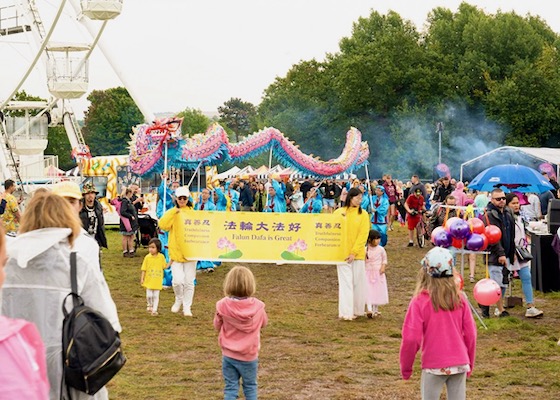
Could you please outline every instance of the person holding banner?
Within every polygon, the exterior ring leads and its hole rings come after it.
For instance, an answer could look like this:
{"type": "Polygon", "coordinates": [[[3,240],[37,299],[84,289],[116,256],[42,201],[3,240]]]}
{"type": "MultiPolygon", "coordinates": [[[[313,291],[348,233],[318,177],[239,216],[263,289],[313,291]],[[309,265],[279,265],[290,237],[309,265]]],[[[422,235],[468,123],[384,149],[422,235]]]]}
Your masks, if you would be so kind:
{"type": "Polygon", "coordinates": [[[266,206],[263,211],[266,212],[281,212],[283,213],[287,211],[287,206],[285,196],[285,191],[283,187],[277,180],[273,179],[269,179],[269,183],[272,183],[268,190],[268,198],[266,206]]]}
{"type": "Polygon", "coordinates": [[[337,264],[337,270],[339,286],[339,318],[343,320],[352,320],[360,316],[364,316],[364,311],[366,300],[365,253],[365,248],[370,229],[370,223],[368,213],[363,210],[360,206],[363,195],[361,190],[357,188],[351,188],[348,192],[345,206],[335,210],[334,215],[339,215],[345,220],[343,237],[349,253],[343,263],[337,264]]]}
{"type": "Polygon", "coordinates": [[[299,212],[302,213],[321,213],[323,208],[323,202],[321,197],[320,190],[316,187],[311,188],[308,193],[308,198],[302,207],[299,212]]]}
{"type": "Polygon", "coordinates": [[[173,279],[172,285],[175,295],[175,301],[171,308],[172,313],[177,313],[183,306],[183,312],[184,316],[192,317],[191,307],[194,295],[194,281],[196,277],[196,261],[188,261],[184,237],[185,220],[188,216],[188,212],[193,210],[190,194],[188,187],[183,186],[176,189],[175,193],[177,205],[166,212],[159,221],[159,227],[163,230],[169,232],[169,240],[168,247],[173,279]]]}

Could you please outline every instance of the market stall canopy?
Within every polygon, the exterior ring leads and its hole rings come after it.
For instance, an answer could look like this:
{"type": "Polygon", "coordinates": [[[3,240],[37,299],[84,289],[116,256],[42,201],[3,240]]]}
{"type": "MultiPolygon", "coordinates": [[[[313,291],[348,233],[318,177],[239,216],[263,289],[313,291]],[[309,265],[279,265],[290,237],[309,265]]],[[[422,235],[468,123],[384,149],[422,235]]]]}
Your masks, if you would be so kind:
{"type": "Polygon", "coordinates": [[[267,178],[269,173],[269,171],[267,167],[263,165],[262,166],[250,173],[249,172],[249,176],[253,176],[261,179],[263,178],[267,178]]]}
{"type": "Polygon", "coordinates": [[[240,170],[239,172],[238,170],[237,176],[242,179],[248,179],[250,175],[250,174],[254,172],[254,168],[252,166],[248,165],[240,170]]]}
{"type": "Polygon", "coordinates": [[[216,179],[222,180],[231,178],[237,176],[241,170],[239,167],[235,166],[228,170],[218,174],[213,178],[216,179]]]}

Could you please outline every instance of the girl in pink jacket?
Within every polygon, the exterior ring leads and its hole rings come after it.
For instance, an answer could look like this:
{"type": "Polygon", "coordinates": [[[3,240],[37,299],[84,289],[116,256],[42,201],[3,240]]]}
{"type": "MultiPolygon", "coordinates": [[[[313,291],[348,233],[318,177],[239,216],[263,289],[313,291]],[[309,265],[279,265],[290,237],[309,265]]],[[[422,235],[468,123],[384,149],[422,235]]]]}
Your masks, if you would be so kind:
{"type": "Polygon", "coordinates": [[[237,400],[239,389],[239,379],[242,379],[243,392],[247,400],[257,400],[257,386],[258,352],[260,348],[260,330],[266,326],[268,320],[264,303],[253,296],[256,290],[255,279],[252,272],[247,267],[237,266],[230,270],[226,276],[224,284],[224,291],[225,297],[218,301],[216,305],[216,313],[214,319],[214,326],[219,332],[219,343],[222,349],[222,371],[225,383],[224,394],[224,400],[237,400]]]}
{"type": "Polygon", "coordinates": [[[421,382],[422,399],[439,399],[444,385],[446,385],[448,400],[466,399],[466,379],[473,371],[476,348],[476,327],[467,300],[460,292],[453,275],[453,257],[449,250],[439,247],[435,247],[427,253],[422,262],[422,269],[419,274],[415,294],[411,301],[403,324],[400,354],[400,366],[403,379],[408,380],[411,375],[416,354],[422,346],[421,365],[422,369],[421,382]]]}
{"type": "MultiPolygon", "coordinates": [[[[12,319],[0,315],[0,400],[16,399],[37,400],[49,400],[49,385],[47,376],[45,348],[40,335],[34,324],[21,319],[12,319]]],[[[5,278],[4,266],[6,262],[6,250],[4,229],[0,225],[0,290],[4,282],[5,278]]]]}

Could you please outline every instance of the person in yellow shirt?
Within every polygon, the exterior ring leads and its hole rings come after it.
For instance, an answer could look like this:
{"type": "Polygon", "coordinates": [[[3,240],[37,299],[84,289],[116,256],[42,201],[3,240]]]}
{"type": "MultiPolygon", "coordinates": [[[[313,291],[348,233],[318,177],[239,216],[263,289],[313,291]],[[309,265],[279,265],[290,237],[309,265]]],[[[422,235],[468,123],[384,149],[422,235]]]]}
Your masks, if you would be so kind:
{"type": "Polygon", "coordinates": [[[188,187],[183,186],[176,189],[175,195],[176,199],[176,206],[166,211],[159,221],[159,227],[163,230],[169,232],[168,250],[171,263],[172,277],[172,285],[175,295],[175,301],[171,308],[172,313],[179,312],[182,305],[184,316],[192,317],[192,313],[191,308],[194,295],[194,281],[196,277],[196,261],[188,261],[184,241],[184,234],[185,222],[188,212],[193,211],[193,205],[188,187]]]}
{"type": "Polygon", "coordinates": [[[159,294],[163,286],[163,270],[167,268],[167,264],[164,255],[161,253],[162,245],[160,240],[156,238],[152,238],[148,244],[148,249],[149,253],[145,257],[141,269],[141,285],[146,288],[147,309],[153,317],[158,315],[159,294]]]}
{"type": "Polygon", "coordinates": [[[17,187],[14,181],[8,178],[4,183],[5,192],[4,193],[4,199],[6,202],[5,209],[2,218],[3,227],[8,235],[15,235],[18,231],[20,219],[20,213],[17,199],[15,197],[13,194],[17,188],[17,187]]]}
{"type": "Polygon", "coordinates": [[[366,291],[365,260],[365,248],[370,228],[369,216],[367,212],[360,207],[363,195],[360,189],[354,187],[349,190],[346,199],[345,206],[335,210],[334,214],[343,217],[345,221],[344,228],[344,239],[348,255],[343,263],[337,264],[337,270],[339,286],[339,318],[343,320],[352,320],[357,317],[365,315],[366,291]]]}

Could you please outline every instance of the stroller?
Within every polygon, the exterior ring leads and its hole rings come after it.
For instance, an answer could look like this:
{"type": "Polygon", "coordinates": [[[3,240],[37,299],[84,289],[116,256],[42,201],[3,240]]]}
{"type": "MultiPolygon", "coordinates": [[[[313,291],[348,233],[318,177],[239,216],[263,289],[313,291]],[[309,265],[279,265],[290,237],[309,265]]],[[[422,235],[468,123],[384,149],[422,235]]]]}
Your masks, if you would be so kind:
{"type": "Polygon", "coordinates": [[[138,220],[139,228],[137,232],[136,243],[136,248],[141,246],[146,247],[151,239],[158,237],[158,225],[157,221],[148,214],[138,214],[138,220]]]}

